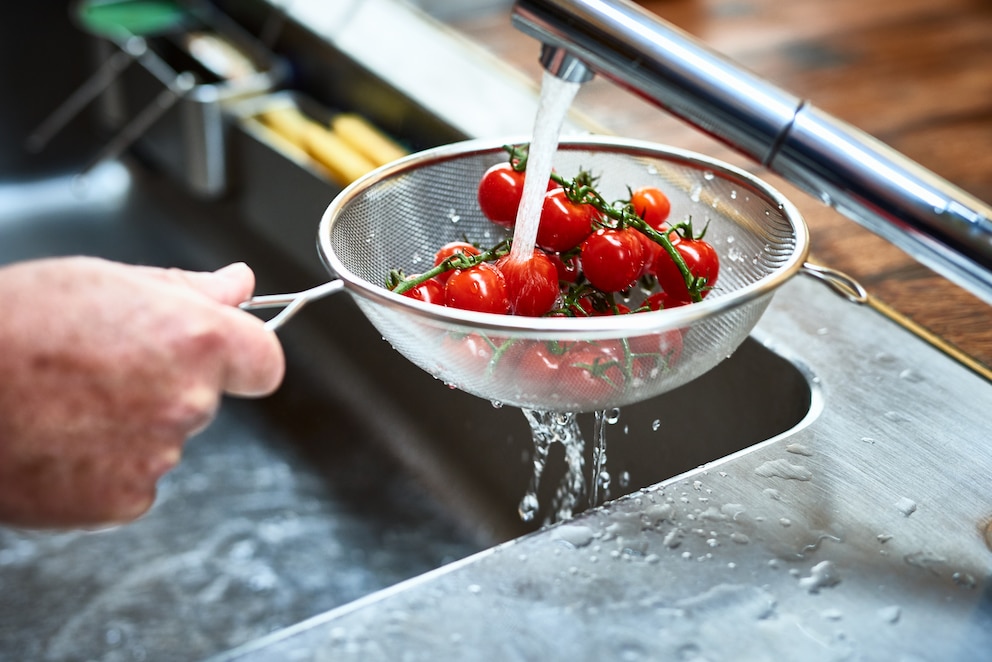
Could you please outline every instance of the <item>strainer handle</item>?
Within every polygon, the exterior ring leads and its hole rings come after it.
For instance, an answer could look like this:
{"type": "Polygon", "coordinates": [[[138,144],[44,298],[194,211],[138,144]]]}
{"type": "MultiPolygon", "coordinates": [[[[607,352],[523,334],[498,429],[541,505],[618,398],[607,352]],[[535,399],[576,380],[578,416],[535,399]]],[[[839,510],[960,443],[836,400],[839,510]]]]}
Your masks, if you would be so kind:
{"type": "Polygon", "coordinates": [[[802,269],[803,273],[824,282],[840,295],[852,302],[862,304],[867,303],[869,296],[867,290],[853,277],[843,272],[810,262],[804,262],[802,269]]]}
{"type": "Polygon", "coordinates": [[[343,289],[345,281],[336,280],[295,293],[264,295],[255,296],[239,305],[242,310],[253,310],[283,307],[277,315],[266,322],[265,327],[270,330],[276,330],[297,313],[307,303],[317,300],[343,289]]]}

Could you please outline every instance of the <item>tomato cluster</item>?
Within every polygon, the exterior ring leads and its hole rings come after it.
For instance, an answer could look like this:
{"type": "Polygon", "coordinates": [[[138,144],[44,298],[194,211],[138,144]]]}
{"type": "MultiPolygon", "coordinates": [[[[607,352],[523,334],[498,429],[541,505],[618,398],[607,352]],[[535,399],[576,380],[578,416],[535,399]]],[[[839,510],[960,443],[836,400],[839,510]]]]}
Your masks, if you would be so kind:
{"type": "MultiPolygon", "coordinates": [[[[511,256],[507,243],[485,251],[466,241],[450,242],[437,250],[432,271],[408,277],[393,273],[390,287],[396,291],[427,302],[481,312],[535,316],[581,316],[628,313],[678,306],[701,300],[717,282],[720,260],[711,243],[693,233],[691,221],[670,225],[671,202],[661,189],[650,185],[630,191],[630,198],[609,204],[597,193],[593,176],[582,171],[571,181],[553,173],[547,185],[533,254],[523,259],[511,256]],[[616,293],[627,293],[640,283],[645,297],[633,311],[616,293]]],[[[511,158],[486,170],[478,184],[477,196],[481,211],[493,223],[513,229],[523,193],[526,159],[520,148],[508,148],[511,158]]]]}
{"type": "MultiPolygon", "coordinates": [[[[480,312],[534,316],[592,316],[636,313],[685,305],[699,301],[709,293],[719,276],[719,258],[713,246],[693,231],[691,220],[671,225],[671,201],[661,189],[650,185],[629,191],[629,198],[610,203],[599,196],[592,174],[583,171],[570,181],[553,172],[547,186],[533,254],[520,260],[511,256],[508,241],[485,250],[466,241],[451,242],[437,249],[433,269],[415,276],[391,273],[390,289],[426,302],[480,312]]],[[[630,378],[643,378],[679,354],[682,340],[677,333],[650,337],[651,347],[633,347],[633,339],[617,343],[537,343],[523,356],[514,356],[510,362],[520,368],[520,384],[528,385],[528,375],[548,376],[549,371],[574,387],[594,388],[616,388],[630,378]]],[[[510,159],[487,170],[478,183],[477,197],[481,212],[493,223],[513,229],[523,193],[526,158],[519,148],[508,148],[510,159]]],[[[508,352],[492,343],[489,350],[481,351],[476,338],[474,354],[492,359],[508,352]]]]}

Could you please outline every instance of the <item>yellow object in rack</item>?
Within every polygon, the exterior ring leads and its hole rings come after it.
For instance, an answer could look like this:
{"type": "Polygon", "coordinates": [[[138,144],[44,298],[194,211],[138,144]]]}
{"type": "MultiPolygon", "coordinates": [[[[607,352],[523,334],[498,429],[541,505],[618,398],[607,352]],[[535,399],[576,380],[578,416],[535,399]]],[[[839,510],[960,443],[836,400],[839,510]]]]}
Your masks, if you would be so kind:
{"type": "Polygon", "coordinates": [[[285,142],[279,146],[292,155],[297,155],[301,151],[318,164],[339,184],[346,185],[379,166],[392,161],[406,154],[404,149],[362,117],[352,113],[342,113],[334,116],[326,125],[308,117],[296,105],[288,104],[265,110],[256,116],[285,142]]]}

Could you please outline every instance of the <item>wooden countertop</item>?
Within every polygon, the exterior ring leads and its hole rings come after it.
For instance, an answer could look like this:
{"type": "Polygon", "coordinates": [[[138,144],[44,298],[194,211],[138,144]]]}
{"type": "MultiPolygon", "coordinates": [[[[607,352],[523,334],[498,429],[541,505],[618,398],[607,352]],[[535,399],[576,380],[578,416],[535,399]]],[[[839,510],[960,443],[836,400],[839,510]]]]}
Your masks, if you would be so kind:
{"type": "MultiPolygon", "coordinates": [[[[992,5],[982,0],[877,0],[793,0],[645,0],[639,4],[697,37],[745,67],[824,110],[864,130],[981,199],[992,202],[992,5]]],[[[813,260],[855,276],[869,290],[878,307],[901,318],[987,377],[992,376],[992,307],[938,275],[887,242],[702,133],[598,77],[581,89],[573,107],[613,134],[660,142],[704,153],[754,171],[781,190],[801,209],[811,230],[813,260]]],[[[509,24],[508,10],[457,23],[457,28],[535,81],[539,81],[538,45],[509,24]]]]}

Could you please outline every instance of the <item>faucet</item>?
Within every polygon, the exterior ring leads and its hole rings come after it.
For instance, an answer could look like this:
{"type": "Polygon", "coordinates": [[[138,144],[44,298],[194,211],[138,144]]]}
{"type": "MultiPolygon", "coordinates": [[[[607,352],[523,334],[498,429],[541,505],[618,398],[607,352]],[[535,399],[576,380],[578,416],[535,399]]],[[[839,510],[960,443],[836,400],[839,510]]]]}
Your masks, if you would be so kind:
{"type": "Polygon", "coordinates": [[[548,73],[579,84],[598,74],[658,106],[721,141],[899,247],[925,265],[992,304],[992,207],[884,144],[750,72],[706,46],[702,42],[628,0],[516,0],[511,16],[513,25],[542,43],[540,62],[548,73]]]}

